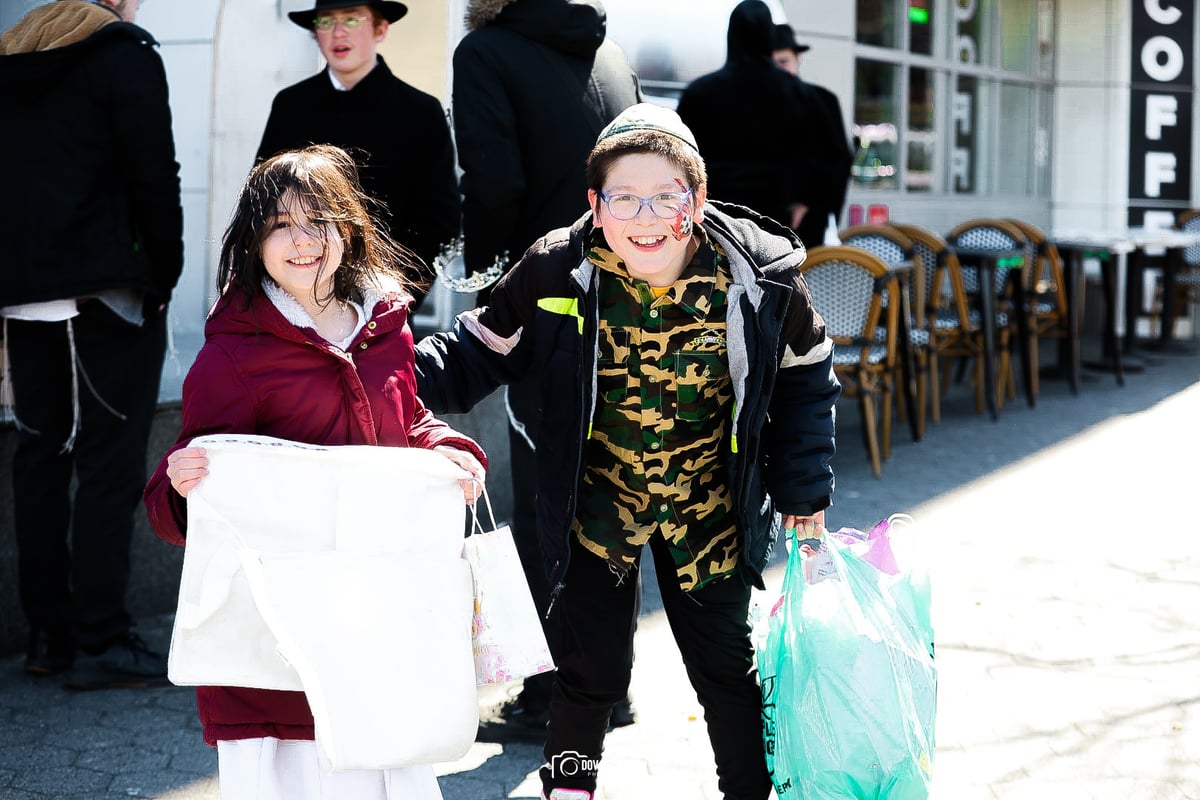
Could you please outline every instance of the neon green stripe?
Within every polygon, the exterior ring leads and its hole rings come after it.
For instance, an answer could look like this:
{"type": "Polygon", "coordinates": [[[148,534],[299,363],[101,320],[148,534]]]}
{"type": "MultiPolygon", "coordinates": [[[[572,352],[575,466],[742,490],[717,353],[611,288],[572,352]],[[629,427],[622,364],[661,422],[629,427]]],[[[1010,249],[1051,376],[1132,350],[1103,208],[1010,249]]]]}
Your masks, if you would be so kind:
{"type": "Polygon", "coordinates": [[[554,297],[540,298],[538,302],[538,307],[548,312],[568,316],[574,316],[577,320],[579,333],[582,334],[583,330],[584,321],[578,310],[578,302],[577,298],[554,297]]]}
{"type": "MultiPolygon", "coordinates": [[[[737,403],[736,400],[732,403],[731,410],[731,428],[734,428],[737,415],[737,403]]],[[[738,453],[738,446],[736,430],[734,430],[731,437],[731,453],[738,453]]]]}

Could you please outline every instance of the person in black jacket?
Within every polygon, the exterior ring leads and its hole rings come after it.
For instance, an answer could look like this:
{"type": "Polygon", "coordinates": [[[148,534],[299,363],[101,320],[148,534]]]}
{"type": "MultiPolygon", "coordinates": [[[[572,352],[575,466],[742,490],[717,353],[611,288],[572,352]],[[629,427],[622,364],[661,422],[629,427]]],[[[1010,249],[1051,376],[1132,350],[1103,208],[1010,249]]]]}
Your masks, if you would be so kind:
{"type": "Polygon", "coordinates": [[[280,91],[275,97],[256,157],[256,164],[280,152],[315,144],[332,144],[350,152],[359,163],[362,188],[381,205],[379,216],[388,224],[393,238],[425,262],[420,274],[409,274],[418,308],[434,278],[431,266],[442,248],[459,235],[461,208],[455,165],[455,153],[445,112],[439,100],[394,76],[376,50],[390,26],[407,14],[407,6],[393,0],[317,0],[314,9],[288,12],[289,20],[311,32],[328,66],[315,75],[280,91]]]}
{"type": "MultiPolygon", "coordinates": [[[[853,151],[845,128],[839,101],[834,93],[823,87],[804,81],[800,82],[811,97],[810,105],[819,112],[813,115],[812,124],[816,126],[818,135],[817,148],[813,154],[811,174],[816,182],[814,190],[807,193],[808,207],[796,231],[806,248],[821,245],[832,214],[834,230],[838,229],[845,201],[853,157],[853,151]]],[[[772,57],[777,66],[798,78],[802,54],[810,48],[797,42],[793,28],[787,24],[776,24],[774,28],[772,57]]]]}
{"type": "Polygon", "coordinates": [[[594,794],[609,714],[627,691],[632,669],[631,629],[642,550],[650,548],[665,613],[705,715],[721,792],[727,800],[766,800],[772,789],[763,749],[761,704],[747,614],[752,586],[760,586],[781,525],[813,533],[833,495],[834,408],[840,389],[832,369],[833,347],[798,268],[805,250],[791,231],[748,209],[707,200],[705,170],[693,136],[672,110],[645,102],[629,108],[603,130],[588,161],[589,214],[541,238],[494,288],[487,307],[460,314],[454,330],[427,337],[417,347],[418,394],[430,409],[464,413],[499,386],[535,377],[543,411],[537,435],[537,529],[550,588],[551,615],[564,632],[540,772],[544,799],[589,800],[594,794]]]}
{"type": "MultiPolygon", "coordinates": [[[[640,82],[619,47],[605,37],[605,11],[598,0],[469,0],[466,20],[469,31],[456,48],[453,57],[453,117],[459,161],[462,168],[464,259],[468,273],[484,273],[498,261],[505,270],[544,232],[571,224],[586,208],[586,158],[601,129],[627,107],[641,100],[640,82]]],[[[548,592],[535,535],[536,456],[533,445],[540,408],[535,383],[527,382],[508,387],[509,437],[514,514],[511,525],[529,585],[543,613],[548,592]]],[[[554,675],[547,673],[527,679],[516,702],[502,710],[507,718],[544,728],[554,675]]],[[[635,721],[632,708],[627,699],[613,716],[614,727],[635,721]]],[[[552,626],[545,627],[552,651],[557,651],[557,637],[552,626]]],[[[487,304],[487,289],[478,295],[479,305],[487,304]]]]}
{"type": "Polygon", "coordinates": [[[83,689],[164,681],[167,664],[135,634],[125,605],[133,518],[146,478],[146,448],[157,401],[166,340],[166,308],[183,266],[182,211],[165,71],[151,34],[132,24],[138,0],[61,0],[37,7],[0,37],[0,143],[8,154],[0,211],[11,230],[0,275],[0,298],[18,438],[12,471],[20,599],[31,630],[24,669],[35,676],[67,672],[67,685],[83,689]]]}
{"type": "Polygon", "coordinates": [[[746,206],[794,230],[801,226],[816,186],[811,174],[813,160],[817,158],[817,140],[810,97],[798,80],[777,68],[772,60],[773,21],[770,10],[762,0],[743,0],[731,12],[727,35],[727,58],[723,68],[693,80],[685,89],[676,108],[680,116],[694,132],[709,169],[711,193],[714,199],[746,206]]]}

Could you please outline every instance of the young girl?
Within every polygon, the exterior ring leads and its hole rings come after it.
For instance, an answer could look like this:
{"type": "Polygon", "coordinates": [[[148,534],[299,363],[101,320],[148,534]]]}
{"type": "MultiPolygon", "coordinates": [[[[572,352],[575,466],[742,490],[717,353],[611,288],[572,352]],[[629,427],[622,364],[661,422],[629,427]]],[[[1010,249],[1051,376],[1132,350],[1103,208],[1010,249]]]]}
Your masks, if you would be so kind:
{"type": "MultiPolygon", "coordinates": [[[[439,451],[475,478],[461,482],[468,502],[473,501],[486,457],[477,444],[433,417],[415,395],[413,338],[406,321],[412,300],[400,276],[402,252],[370,218],[352,158],[336,147],[316,146],[281,154],[258,165],[248,177],[223,240],[217,281],[223,292],[206,321],[206,341],[184,383],[181,435],[146,487],[145,500],[151,524],[161,538],[182,546],[187,529],[186,496],[208,473],[204,449],[184,446],[195,436],[216,433],[257,434],[322,445],[371,445],[424,447],[439,451]]],[[[197,698],[205,742],[218,748],[221,800],[248,798],[361,798],[440,797],[432,767],[331,773],[318,757],[311,711],[303,693],[227,687],[198,687],[197,698]]]]}

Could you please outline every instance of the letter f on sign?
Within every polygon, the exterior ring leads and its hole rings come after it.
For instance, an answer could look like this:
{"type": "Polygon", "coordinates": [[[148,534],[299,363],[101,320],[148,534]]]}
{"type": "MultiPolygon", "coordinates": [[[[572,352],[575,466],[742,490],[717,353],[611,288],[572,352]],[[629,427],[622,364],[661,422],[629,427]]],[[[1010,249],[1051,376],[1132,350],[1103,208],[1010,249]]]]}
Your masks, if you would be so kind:
{"type": "Polygon", "coordinates": [[[1173,153],[1157,152],[1147,152],[1145,158],[1144,194],[1148,197],[1161,197],[1161,185],[1176,183],[1176,157],[1173,153]]]}
{"type": "Polygon", "coordinates": [[[1162,140],[1162,132],[1164,127],[1173,127],[1177,125],[1178,98],[1171,95],[1152,95],[1146,95],[1146,106],[1145,135],[1148,140],[1157,141],[1162,140]]]}

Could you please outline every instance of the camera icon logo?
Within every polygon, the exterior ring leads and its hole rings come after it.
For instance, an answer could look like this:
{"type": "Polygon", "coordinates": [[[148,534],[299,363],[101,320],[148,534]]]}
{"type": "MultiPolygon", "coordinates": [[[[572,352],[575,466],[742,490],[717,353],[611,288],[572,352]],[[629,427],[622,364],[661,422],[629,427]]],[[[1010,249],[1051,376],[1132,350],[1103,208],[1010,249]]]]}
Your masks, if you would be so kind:
{"type": "Polygon", "coordinates": [[[577,751],[569,750],[551,756],[550,761],[551,777],[556,778],[571,778],[583,775],[594,775],[598,769],[598,759],[587,757],[577,751]]]}

